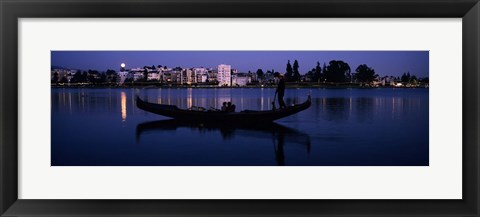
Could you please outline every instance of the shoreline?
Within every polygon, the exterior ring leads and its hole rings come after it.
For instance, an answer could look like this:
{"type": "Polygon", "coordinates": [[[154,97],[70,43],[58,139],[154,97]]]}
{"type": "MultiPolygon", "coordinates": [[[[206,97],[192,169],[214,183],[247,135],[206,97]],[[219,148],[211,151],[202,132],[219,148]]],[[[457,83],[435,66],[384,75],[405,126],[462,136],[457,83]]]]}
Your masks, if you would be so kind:
{"type": "MultiPolygon", "coordinates": [[[[51,85],[51,88],[103,88],[123,89],[132,88],[159,88],[186,89],[190,88],[195,89],[204,89],[227,88],[231,89],[250,88],[276,88],[276,85],[258,85],[236,86],[229,86],[207,85],[170,85],[152,84],[130,85],[98,84],[66,84],[62,85],[51,85]]],[[[362,86],[358,84],[297,84],[287,83],[285,88],[310,88],[333,89],[364,89],[393,88],[400,89],[423,88],[429,88],[428,85],[408,86],[392,86],[388,85],[382,86],[362,86]]]]}

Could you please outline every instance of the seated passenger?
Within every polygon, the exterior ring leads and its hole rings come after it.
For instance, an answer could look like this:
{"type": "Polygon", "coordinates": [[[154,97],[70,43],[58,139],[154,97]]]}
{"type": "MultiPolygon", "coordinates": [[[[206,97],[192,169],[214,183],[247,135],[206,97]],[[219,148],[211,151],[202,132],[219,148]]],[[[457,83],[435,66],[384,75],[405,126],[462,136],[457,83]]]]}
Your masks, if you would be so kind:
{"type": "Polygon", "coordinates": [[[227,102],[223,102],[223,104],[221,108],[221,111],[225,111],[223,112],[227,111],[227,102]]]}
{"type": "Polygon", "coordinates": [[[227,112],[235,112],[235,110],[236,106],[230,102],[228,102],[227,105],[227,112]]]}

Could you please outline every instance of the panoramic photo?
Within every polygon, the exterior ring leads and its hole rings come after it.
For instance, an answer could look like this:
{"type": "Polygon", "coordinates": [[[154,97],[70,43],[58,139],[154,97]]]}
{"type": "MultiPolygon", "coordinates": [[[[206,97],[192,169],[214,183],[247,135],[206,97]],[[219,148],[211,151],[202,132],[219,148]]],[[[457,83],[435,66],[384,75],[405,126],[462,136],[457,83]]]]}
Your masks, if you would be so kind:
{"type": "Polygon", "coordinates": [[[51,166],[429,166],[429,51],[51,51],[51,166]]]}

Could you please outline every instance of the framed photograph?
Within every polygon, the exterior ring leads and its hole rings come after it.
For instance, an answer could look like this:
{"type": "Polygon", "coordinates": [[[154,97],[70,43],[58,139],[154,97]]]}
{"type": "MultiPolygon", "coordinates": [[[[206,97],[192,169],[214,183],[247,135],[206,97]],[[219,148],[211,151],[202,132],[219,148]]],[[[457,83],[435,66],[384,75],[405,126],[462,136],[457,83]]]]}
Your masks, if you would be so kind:
{"type": "Polygon", "coordinates": [[[409,216],[478,216],[478,126],[479,20],[480,6],[477,0],[459,1],[300,1],[127,1],[39,1],[1,1],[1,85],[0,109],[1,137],[0,210],[3,216],[104,216],[211,216],[264,216],[404,215],[409,216]]]}

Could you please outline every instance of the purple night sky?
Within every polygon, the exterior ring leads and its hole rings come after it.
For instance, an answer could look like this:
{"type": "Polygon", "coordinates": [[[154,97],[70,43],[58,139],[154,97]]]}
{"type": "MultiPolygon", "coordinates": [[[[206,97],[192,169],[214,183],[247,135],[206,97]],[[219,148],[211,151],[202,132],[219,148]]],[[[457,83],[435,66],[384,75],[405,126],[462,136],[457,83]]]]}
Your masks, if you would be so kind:
{"type": "Polygon", "coordinates": [[[260,68],[265,72],[272,69],[285,74],[287,60],[290,60],[292,65],[294,60],[298,60],[300,73],[304,74],[316,66],[318,60],[322,69],[324,61],[328,66],[328,62],[332,60],[342,60],[350,65],[353,73],[359,64],[366,64],[374,69],[376,73],[382,76],[388,75],[399,76],[406,72],[419,77],[428,77],[429,73],[429,51],[51,51],[51,62],[52,66],[60,66],[65,68],[86,70],[90,69],[102,71],[109,69],[119,70],[121,63],[125,63],[127,68],[132,68],[156,65],[161,65],[171,67],[175,67],[179,66],[184,68],[197,67],[215,67],[220,64],[228,64],[242,72],[248,72],[249,70],[253,72],[260,68]]]}

